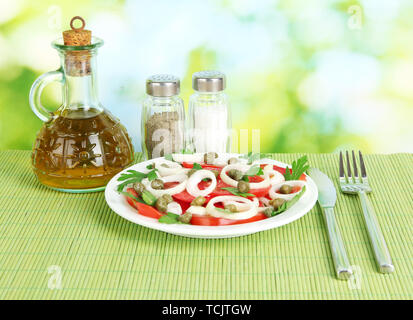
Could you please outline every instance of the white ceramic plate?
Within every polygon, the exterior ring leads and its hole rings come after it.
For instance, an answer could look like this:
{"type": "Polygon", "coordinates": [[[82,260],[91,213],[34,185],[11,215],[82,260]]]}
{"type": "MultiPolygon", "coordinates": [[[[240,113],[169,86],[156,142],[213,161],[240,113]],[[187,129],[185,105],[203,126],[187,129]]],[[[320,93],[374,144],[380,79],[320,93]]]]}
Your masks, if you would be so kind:
{"type": "MultiPolygon", "coordinates": [[[[310,211],[317,201],[318,193],[316,185],[311,178],[307,176],[307,187],[305,192],[296,204],[281,214],[267,219],[245,224],[226,226],[201,226],[177,224],[163,224],[154,219],[140,215],[137,211],[128,204],[124,196],[119,194],[116,190],[116,186],[120,183],[117,180],[121,173],[127,170],[145,171],[147,165],[155,160],[150,161],[142,162],[126,169],[112,178],[106,187],[105,194],[106,201],[112,210],[125,219],[142,226],[181,236],[197,238],[225,238],[242,236],[279,227],[292,222],[300,218],[310,211]]],[[[262,162],[274,164],[281,167],[286,167],[286,164],[270,159],[261,159],[262,162]]],[[[231,154],[226,157],[239,156],[231,154]]],[[[224,158],[224,154],[219,156],[224,158]]]]}

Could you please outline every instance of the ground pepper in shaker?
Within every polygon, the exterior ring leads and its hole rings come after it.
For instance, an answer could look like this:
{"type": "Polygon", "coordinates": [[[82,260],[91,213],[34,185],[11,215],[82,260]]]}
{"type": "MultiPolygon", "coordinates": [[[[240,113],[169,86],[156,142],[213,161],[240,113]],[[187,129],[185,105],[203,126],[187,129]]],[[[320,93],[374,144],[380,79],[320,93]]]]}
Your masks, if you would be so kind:
{"type": "Polygon", "coordinates": [[[223,73],[216,71],[201,71],[193,74],[192,81],[192,86],[195,92],[190,98],[189,103],[188,140],[188,148],[195,152],[214,152],[221,153],[230,152],[231,120],[227,94],[223,93],[226,86],[226,79],[223,73]]]}
{"type": "Polygon", "coordinates": [[[146,82],[146,89],[147,97],[143,103],[141,128],[142,138],[142,149],[147,159],[150,159],[162,156],[166,154],[180,152],[184,149],[184,136],[185,114],[183,100],[179,97],[180,87],[180,81],[177,77],[170,75],[155,75],[148,78],[146,82]]]}

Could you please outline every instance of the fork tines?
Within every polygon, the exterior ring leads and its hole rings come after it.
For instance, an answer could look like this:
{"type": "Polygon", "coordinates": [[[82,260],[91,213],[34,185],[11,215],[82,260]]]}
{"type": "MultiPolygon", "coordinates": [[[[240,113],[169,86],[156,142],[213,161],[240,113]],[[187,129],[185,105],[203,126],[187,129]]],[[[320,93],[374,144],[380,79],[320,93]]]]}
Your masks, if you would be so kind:
{"type": "MultiPolygon", "coordinates": [[[[354,150],[352,150],[352,165],[351,167],[349,153],[350,152],[346,151],[346,157],[347,177],[350,183],[353,178],[355,182],[359,182],[359,178],[358,167],[357,162],[354,150]],[[354,176],[353,174],[354,171],[354,176]]],[[[340,150],[339,165],[339,175],[341,180],[345,180],[346,178],[344,166],[343,152],[341,151],[340,150]]],[[[364,160],[361,151],[359,151],[359,158],[361,178],[367,178],[366,170],[364,160]]]]}

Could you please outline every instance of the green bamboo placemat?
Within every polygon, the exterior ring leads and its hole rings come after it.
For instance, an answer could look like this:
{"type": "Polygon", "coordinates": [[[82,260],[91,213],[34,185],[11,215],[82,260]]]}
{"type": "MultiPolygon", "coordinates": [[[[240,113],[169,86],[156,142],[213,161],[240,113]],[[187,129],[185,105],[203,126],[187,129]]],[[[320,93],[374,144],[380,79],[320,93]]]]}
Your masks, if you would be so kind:
{"type": "MultiPolygon", "coordinates": [[[[317,206],[301,219],[283,227],[239,238],[212,240],[182,238],[139,226],[124,220],[110,210],[105,202],[103,193],[85,194],[69,194],[57,192],[41,186],[30,169],[30,151],[2,151],[0,155],[0,299],[245,299],[413,299],[413,248],[412,244],[413,216],[413,154],[366,155],[367,169],[374,192],[370,195],[397,271],[390,275],[378,274],[357,197],[338,194],[337,217],[351,262],[356,268],[356,278],[348,282],[336,280],[321,212],[317,206]]],[[[331,177],[338,178],[338,155],[309,155],[311,165],[320,168],[331,177]]],[[[275,158],[288,163],[297,158],[298,154],[276,154],[275,158]]]]}

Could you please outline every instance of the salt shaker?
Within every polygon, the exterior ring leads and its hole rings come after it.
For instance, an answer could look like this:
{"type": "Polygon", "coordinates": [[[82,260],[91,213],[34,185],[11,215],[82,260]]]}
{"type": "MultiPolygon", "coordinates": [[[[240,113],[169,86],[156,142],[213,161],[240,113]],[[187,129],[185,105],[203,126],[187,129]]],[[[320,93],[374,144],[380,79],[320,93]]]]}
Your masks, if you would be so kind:
{"type": "Polygon", "coordinates": [[[231,119],[227,96],[224,92],[226,84],[226,79],[223,73],[216,71],[201,71],[193,74],[192,79],[192,86],[195,92],[191,96],[189,100],[188,133],[188,148],[195,152],[214,152],[221,153],[230,152],[231,124],[231,119]]]}
{"type": "Polygon", "coordinates": [[[146,82],[146,90],[147,96],[143,103],[141,123],[142,147],[146,159],[150,159],[166,155],[172,153],[181,152],[184,148],[185,138],[184,134],[185,118],[185,114],[183,100],[179,97],[180,89],[180,79],[174,76],[161,74],[149,77],[146,82]]]}

